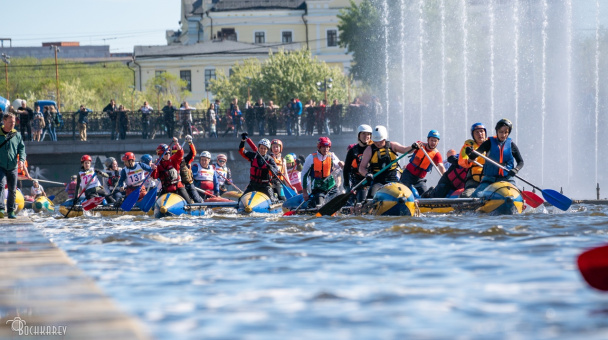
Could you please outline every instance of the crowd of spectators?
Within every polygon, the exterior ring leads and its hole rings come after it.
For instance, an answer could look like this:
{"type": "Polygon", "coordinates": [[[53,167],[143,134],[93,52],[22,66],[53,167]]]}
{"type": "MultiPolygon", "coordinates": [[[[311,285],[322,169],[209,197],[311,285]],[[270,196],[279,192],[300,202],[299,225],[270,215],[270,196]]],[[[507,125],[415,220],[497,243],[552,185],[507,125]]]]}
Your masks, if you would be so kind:
{"type": "MultiPolygon", "coordinates": [[[[382,106],[376,97],[372,97],[367,104],[357,97],[349,104],[345,105],[334,99],[330,105],[323,100],[317,103],[312,98],[304,103],[297,98],[293,98],[282,106],[276,104],[272,101],[264,102],[263,98],[259,98],[255,101],[245,101],[243,106],[236,97],[227,105],[222,107],[220,100],[216,100],[205,110],[198,110],[189,106],[188,102],[181,103],[178,109],[170,100],[159,110],[154,108],[146,100],[136,112],[130,110],[112,100],[98,113],[82,105],[72,116],[74,136],[77,128],[80,141],[87,141],[87,133],[93,125],[93,131],[109,134],[111,140],[124,140],[129,135],[140,135],[144,139],[151,139],[161,135],[169,137],[190,135],[200,138],[217,138],[246,132],[250,135],[275,136],[279,134],[294,135],[323,135],[340,134],[344,128],[352,129],[364,121],[373,124],[380,121],[383,114],[382,106]]],[[[29,108],[23,99],[21,106],[15,110],[10,108],[18,117],[18,124],[25,141],[43,141],[48,134],[51,141],[57,141],[57,128],[64,125],[62,117],[53,105],[29,108]]]]}

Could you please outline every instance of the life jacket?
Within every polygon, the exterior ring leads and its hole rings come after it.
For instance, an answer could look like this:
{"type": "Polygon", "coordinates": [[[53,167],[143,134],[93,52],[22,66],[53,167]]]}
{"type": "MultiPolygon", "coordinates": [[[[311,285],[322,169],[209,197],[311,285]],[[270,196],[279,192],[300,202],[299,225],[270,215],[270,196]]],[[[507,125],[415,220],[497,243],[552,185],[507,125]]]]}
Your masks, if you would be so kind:
{"type": "Polygon", "coordinates": [[[318,156],[318,152],[312,153],[313,159],[313,168],[312,179],[324,179],[331,175],[333,168],[332,152],[329,152],[326,157],[323,161],[319,160],[318,156]]]}
{"type": "Polygon", "coordinates": [[[218,172],[218,182],[220,186],[223,186],[225,184],[226,180],[228,177],[228,168],[224,166],[220,166],[218,163],[214,164],[215,171],[218,172]]]}
{"type": "MultiPolygon", "coordinates": [[[[503,144],[499,144],[497,137],[494,136],[489,138],[491,145],[490,149],[488,153],[488,157],[496,162],[501,164],[508,170],[513,169],[515,161],[512,153],[511,146],[512,140],[508,137],[503,144]]],[[[507,173],[489,162],[484,165],[483,170],[483,175],[486,176],[494,176],[492,177],[503,176],[501,177],[507,176],[507,173]]]]}
{"type": "Polygon", "coordinates": [[[174,167],[172,162],[163,160],[157,168],[159,178],[162,184],[163,190],[168,192],[172,192],[176,190],[177,186],[180,181],[180,176],[178,170],[174,167]]]}
{"type": "Polygon", "coordinates": [[[269,157],[268,155],[264,156],[256,156],[251,160],[250,177],[250,182],[260,184],[269,183],[271,175],[270,170],[264,161],[258,157],[265,157],[263,158],[269,157]]]}
{"type": "Polygon", "coordinates": [[[100,187],[101,185],[97,176],[96,176],[94,168],[90,168],[89,170],[85,171],[80,171],[78,175],[79,175],[80,179],[80,185],[81,191],[86,190],[92,188],[100,187]]]}
{"type": "MultiPolygon", "coordinates": [[[[386,140],[384,148],[379,148],[374,144],[370,144],[372,155],[370,162],[369,170],[373,174],[378,172],[397,158],[397,154],[390,148],[390,141],[386,140]]],[[[399,166],[397,162],[390,166],[391,167],[374,178],[374,183],[381,183],[394,182],[398,181],[398,174],[399,166]]]]}
{"type": "MultiPolygon", "coordinates": [[[[471,178],[476,181],[480,183],[482,176],[483,168],[484,162],[485,164],[485,159],[481,157],[476,158],[476,162],[482,165],[482,167],[474,163],[469,167],[469,171],[467,177],[471,178]]],[[[465,151],[468,146],[476,150],[480,145],[476,144],[476,142],[472,139],[468,139],[470,140],[465,141],[463,148],[461,150],[460,155],[461,159],[463,157],[468,158],[465,151]]]]}
{"type": "Polygon", "coordinates": [[[462,167],[457,165],[453,165],[447,170],[446,174],[448,178],[456,190],[463,188],[464,188],[465,183],[468,169],[462,167]]]}
{"type": "Polygon", "coordinates": [[[68,199],[73,199],[75,195],[76,191],[76,183],[74,180],[67,185],[67,189],[66,192],[68,196],[68,199]]]}
{"type": "Polygon", "coordinates": [[[133,168],[129,168],[125,167],[124,169],[126,176],[126,183],[127,187],[135,187],[141,185],[146,176],[146,171],[141,167],[140,163],[135,163],[134,167],[133,168]]]}
{"type": "MultiPolygon", "coordinates": [[[[24,161],[24,165],[23,167],[18,169],[18,176],[23,178],[27,178],[27,170],[29,167],[27,160],[24,161]]],[[[19,162],[19,155],[17,155],[17,162],[19,162]]]]}
{"type": "Polygon", "coordinates": [[[185,161],[180,162],[180,174],[182,181],[183,184],[189,184],[193,183],[194,179],[193,178],[193,174],[189,164],[185,161]]]}
{"type": "Polygon", "coordinates": [[[209,181],[213,182],[214,173],[215,171],[213,166],[208,164],[208,168],[204,168],[199,164],[197,168],[197,173],[195,177],[195,179],[202,182],[204,181],[208,182],[209,181]]]}
{"type": "Polygon", "coordinates": [[[351,175],[359,174],[358,171],[362,158],[364,152],[367,147],[367,144],[366,146],[362,146],[358,143],[352,146],[349,150],[349,151],[353,152],[354,157],[352,162],[351,163],[351,175]]]}
{"type": "Polygon", "coordinates": [[[427,173],[431,171],[432,167],[431,161],[429,159],[433,159],[438,152],[436,148],[430,151],[427,151],[429,158],[427,158],[423,150],[419,150],[410,158],[410,162],[407,164],[406,169],[411,173],[416,176],[420,178],[424,178],[427,173]]]}

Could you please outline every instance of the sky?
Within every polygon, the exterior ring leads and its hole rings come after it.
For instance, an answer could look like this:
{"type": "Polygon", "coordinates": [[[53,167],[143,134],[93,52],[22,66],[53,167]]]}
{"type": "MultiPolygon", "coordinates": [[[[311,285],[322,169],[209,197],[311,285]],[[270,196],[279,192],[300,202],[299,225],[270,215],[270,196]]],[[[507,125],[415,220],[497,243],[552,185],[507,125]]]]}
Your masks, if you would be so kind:
{"type": "MultiPolygon", "coordinates": [[[[12,47],[41,46],[42,42],[77,41],[82,45],[110,45],[110,53],[128,52],[132,53],[134,45],[166,45],[165,30],[179,30],[181,0],[0,0],[0,6],[2,14],[0,33],[0,38],[12,38],[12,47]]],[[[8,47],[8,42],[3,46],[8,47]]]]}

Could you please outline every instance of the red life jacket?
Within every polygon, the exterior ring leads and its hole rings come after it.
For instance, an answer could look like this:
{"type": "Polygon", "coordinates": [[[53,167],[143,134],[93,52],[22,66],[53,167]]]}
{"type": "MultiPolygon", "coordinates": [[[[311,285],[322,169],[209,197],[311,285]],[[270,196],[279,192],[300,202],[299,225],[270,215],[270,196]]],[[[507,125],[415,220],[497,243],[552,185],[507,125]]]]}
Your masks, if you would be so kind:
{"type": "Polygon", "coordinates": [[[266,163],[263,159],[260,159],[257,155],[251,160],[250,177],[250,181],[257,184],[268,183],[270,180],[270,171],[266,163]]]}
{"type": "Polygon", "coordinates": [[[465,187],[464,186],[466,181],[466,177],[468,169],[460,167],[461,166],[452,165],[452,167],[448,170],[447,175],[448,178],[456,190],[460,189],[465,187]]]}
{"type": "MultiPolygon", "coordinates": [[[[422,150],[417,150],[417,152],[410,158],[410,162],[407,164],[406,169],[411,173],[416,176],[420,178],[424,178],[428,172],[430,172],[432,168],[432,164],[431,163],[422,150]]],[[[432,150],[427,152],[430,158],[433,159],[438,152],[436,148],[432,150]]]]}
{"type": "Polygon", "coordinates": [[[164,192],[174,192],[178,187],[182,187],[180,175],[179,170],[174,167],[171,161],[162,160],[157,168],[158,173],[158,177],[161,181],[164,192]]]}

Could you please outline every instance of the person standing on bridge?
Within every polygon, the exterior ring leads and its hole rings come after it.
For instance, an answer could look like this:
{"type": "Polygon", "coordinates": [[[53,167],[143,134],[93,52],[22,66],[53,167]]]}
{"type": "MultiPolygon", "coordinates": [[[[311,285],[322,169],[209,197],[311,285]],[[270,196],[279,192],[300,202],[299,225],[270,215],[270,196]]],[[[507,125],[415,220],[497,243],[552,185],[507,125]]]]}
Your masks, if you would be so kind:
{"type": "Polygon", "coordinates": [[[16,122],[16,118],[14,114],[10,113],[4,113],[2,117],[2,126],[0,129],[0,140],[2,145],[0,148],[0,185],[2,189],[8,184],[8,197],[5,197],[5,191],[0,189],[0,218],[4,218],[5,212],[8,212],[8,218],[12,219],[16,218],[15,209],[15,203],[17,186],[18,170],[17,172],[18,164],[23,167],[26,159],[25,146],[21,135],[14,129],[16,122]]]}

